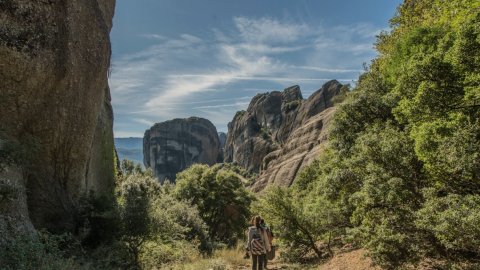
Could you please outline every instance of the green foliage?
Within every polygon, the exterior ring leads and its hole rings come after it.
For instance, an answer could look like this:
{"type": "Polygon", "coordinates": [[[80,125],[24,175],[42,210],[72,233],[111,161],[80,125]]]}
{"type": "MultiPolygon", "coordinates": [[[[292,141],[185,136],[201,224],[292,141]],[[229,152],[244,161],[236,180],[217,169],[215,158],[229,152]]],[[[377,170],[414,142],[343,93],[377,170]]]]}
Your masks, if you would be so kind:
{"type": "Polygon", "coordinates": [[[135,264],[139,265],[139,255],[142,244],[151,237],[151,233],[154,231],[152,215],[149,214],[151,203],[160,193],[161,186],[155,179],[138,175],[130,175],[121,183],[119,200],[120,212],[122,223],[122,238],[127,244],[135,264]]]}
{"type": "Polygon", "coordinates": [[[231,171],[244,178],[242,179],[241,179],[244,183],[247,186],[251,185],[254,182],[258,175],[256,174],[258,173],[249,172],[244,168],[233,163],[223,163],[222,165],[225,170],[231,171]]]}
{"type": "Polygon", "coordinates": [[[77,209],[77,223],[79,227],[79,236],[82,240],[82,244],[91,248],[94,248],[102,244],[109,243],[113,241],[118,236],[118,232],[120,228],[120,219],[118,209],[114,198],[105,196],[96,196],[92,190],[91,192],[80,197],[77,209]]]}
{"type": "MultiPolygon", "coordinates": [[[[330,131],[329,143],[320,160],[304,169],[290,190],[279,189],[267,193],[261,203],[264,213],[278,226],[288,229],[289,233],[278,235],[291,247],[300,247],[298,239],[306,239],[298,226],[289,226],[292,216],[300,224],[313,228],[308,230],[318,241],[325,241],[324,232],[340,235],[366,248],[375,263],[386,269],[400,269],[427,261],[434,261],[446,269],[477,269],[480,265],[479,236],[480,150],[480,2],[472,0],[406,0],[392,21],[393,31],[380,34],[376,45],[380,54],[360,78],[355,88],[344,97],[336,112],[330,131]]],[[[291,250],[292,256],[304,256],[308,251],[297,248],[291,250]]]]}
{"type": "Polygon", "coordinates": [[[276,237],[287,247],[282,257],[290,261],[304,261],[312,258],[313,254],[317,258],[321,258],[332,253],[331,248],[339,244],[338,239],[343,235],[349,226],[348,211],[340,202],[342,202],[339,190],[327,186],[332,183],[330,178],[326,177],[324,169],[329,169],[324,164],[330,159],[322,159],[306,167],[297,178],[291,188],[273,187],[266,191],[255,205],[254,210],[263,216],[275,230],[276,237]],[[332,191],[337,192],[337,196],[333,195],[332,191]]]}
{"type": "Polygon", "coordinates": [[[192,206],[185,201],[179,200],[172,193],[174,189],[170,190],[164,186],[162,190],[162,195],[155,199],[151,212],[153,218],[156,238],[164,243],[172,243],[176,240],[182,241],[186,241],[195,246],[200,252],[208,252],[211,248],[208,242],[208,234],[207,227],[201,217],[197,208],[192,206]]]}
{"type": "Polygon", "coordinates": [[[176,241],[169,243],[161,243],[154,241],[149,241],[145,243],[144,247],[140,256],[141,266],[142,269],[158,269],[159,266],[164,265],[169,265],[182,264],[192,260],[192,258],[196,258],[200,257],[200,255],[194,244],[187,241],[176,241]]]}
{"type": "Polygon", "coordinates": [[[127,159],[123,159],[121,163],[121,167],[122,173],[126,175],[137,174],[142,174],[144,173],[142,168],[140,164],[138,162],[137,164],[133,161],[127,159]]]}
{"type": "Polygon", "coordinates": [[[342,103],[350,92],[351,90],[351,85],[349,84],[345,84],[344,86],[343,84],[340,90],[339,94],[336,95],[332,100],[334,104],[338,104],[342,103]]]}
{"type": "Polygon", "coordinates": [[[324,252],[317,244],[324,234],[328,233],[328,221],[324,218],[330,214],[325,212],[332,209],[321,208],[321,213],[316,213],[315,204],[310,204],[304,205],[297,200],[293,190],[282,187],[273,187],[265,193],[263,197],[258,202],[254,208],[266,220],[275,232],[276,237],[282,240],[286,247],[285,251],[281,256],[289,261],[301,261],[306,258],[310,252],[314,252],[317,257],[321,258],[324,252]]]}
{"type": "Polygon", "coordinates": [[[81,252],[79,244],[72,236],[67,234],[59,235],[53,235],[43,231],[36,235],[19,235],[12,241],[8,245],[0,246],[0,268],[3,269],[27,270],[32,269],[88,269],[84,267],[78,261],[74,260],[72,255],[81,252]]]}
{"type": "Polygon", "coordinates": [[[169,263],[173,261],[178,261],[187,257],[201,251],[208,251],[209,247],[207,241],[207,227],[201,218],[197,209],[188,203],[174,197],[172,193],[174,187],[169,184],[162,185],[153,177],[137,173],[133,173],[122,180],[119,190],[119,204],[122,228],[121,239],[126,245],[134,265],[141,268],[150,269],[152,265],[169,263]]]}
{"type": "Polygon", "coordinates": [[[264,140],[271,140],[271,136],[272,136],[271,132],[268,128],[264,127],[261,127],[260,132],[261,135],[264,140]]]}
{"type": "Polygon", "coordinates": [[[350,199],[355,207],[351,219],[355,227],[351,230],[359,241],[370,251],[370,256],[385,268],[398,268],[402,263],[417,259],[418,253],[417,246],[421,244],[417,240],[421,233],[415,226],[415,211],[421,206],[421,189],[425,183],[421,173],[421,164],[414,154],[412,140],[406,134],[387,123],[387,125],[377,125],[373,126],[357,139],[351,165],[356,174],[363,182],[359,190],[351,195],[350,199]]]}
{"type": "Polygon", "coordinates": [[[416,222],[419,228],[423,229],[434,235],[434,236],[446,249],[453,257],[458,256],[466,257],[473,256],[480,253],[480,195],[472,195],[462,196],[454,194],[450,194],[446,196],[438,197],[433,189],[426,191],[427,201],[422,209],[417,212],[417,218],[416,222]]]}
{"type": "Polygon", "coordinates": [[[239,177],[231,171],[218,165],[212,167],[196,164],[177,175],[175,191],[176,197],[182,200],[190,201],[192,205],[197,206],[201,217],[207,225],[209,230],[209,238],[213,241],[217,240],[233,246],[239,238],[243,238],[245,229],[247,226],[247,221],[250,216],[250,205],[254,197],[247,191],[239,177]]]}
{"type": "Polygon", "coordinates": [[[282,105],[282,110],[288,113],[289,112],[296,109],[301,103],[301,101],[299,100],[294,100],[282,105]]]}

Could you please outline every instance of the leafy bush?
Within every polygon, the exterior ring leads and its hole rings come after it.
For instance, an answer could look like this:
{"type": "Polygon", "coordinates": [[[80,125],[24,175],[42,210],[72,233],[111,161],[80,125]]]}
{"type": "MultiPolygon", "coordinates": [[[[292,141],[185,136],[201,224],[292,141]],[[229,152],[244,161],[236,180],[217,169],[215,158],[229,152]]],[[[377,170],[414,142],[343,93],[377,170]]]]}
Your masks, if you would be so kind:
{"type": "Polygon", "coordinates": [[[479,229],[478,198],[480,194],[480,105],[480,2],[472,0],[405,0],[392,22],[393,31],[380,34],[376,45],[380,55],[360,77],[356,87],[346,95],[338,107],[330,130],[329,143],[318,162],[304,169],[290,190],[278,189],[266,194],[261,201],[264,212],[276,225],[288,229],[290,235],[278,234],[288,244],[295,257],[302,257],[308,252],[304,243],[308,238],[299,225],[306,227],[314,239],[322,240],[322,234],[336,228],[333,234],[341,235],[366,248],[375,263],[386,269],[401,269],[407,266],[414,267],[425,261],[436,262],[445,269],[477,269],[480,256],[478,248],[479,229]],[[298,224],[291,227],[292,218],[298,224]]]}
{"type": "Polygon", "coordinates": [[[187,241],[176,241],[168,243],[164,243],[153,241],[149,241],[144,244],[140,258],[142,269],[154,269],[162,265],[183,264],[194,260],[200,257],[199,252],[194,243],[191,243],[187,241]]]}
{"type": "Polygon", "coordinates": [[[113,241],[118,237],[121,224],[118,208],[114,198],[106,196],[96,196],[94,192],[92,191],[80,197],[77,210],[77,212],[78,235],[81,239],[83,245],[90,248],[94,248],[102,244],[107,244],[113,241]]]}
{"type": "MultiPolygon", "coordinates": [[[[332,240],[340,234],[344,228],[344,220],[338,208],[323,197],[309,194],[305,195],[300,192],[302,189],[298,186],[294,185],[292,188],[274,187],[266,191],[252,209],[261,214],[275,233],[276,237],[280,239],[286,248],[282,255],[282,257],[291,262],[297,262],[311,259],[310,255],[314,254],[319,259],[331,253],[331,246],[332,240]]],[[[312,176],[305,173],[303,177],[312,176]]]]}
{"type": "Polygon", "coordinates": [[[301,101],[299,100],[294,100],[287,103],[283,104],[282,105],[282,110],[286,112],[289,112],[296,109],[301,103],[301,101]]]}
{"type": "Polygon", "coordinates": [[[188,201],[193,205],[197,207],[200,215],[208,227],[210,241],[218,240],[232,246],[236,243],[237,240],[244,237],[244,231],[247,226],[247,221],[250,216],[250,205],[254,197],[247,191],[242,182],[236,174],[218,165],[212,167],[196,164],[177,175],[175,191],[175,196],[180,199],[188,201]]]}
{"type": "Polygon", "coordinates": [[[46,232],[39,232],[39,235],[20,235],[8,244],[0,247],[0,269],[28,270],[33,269],[87,269],[87,267],[82,265],[74,259],[74,254],[81,253],[81,248],[79,244],[72,236],[67,234],[61,235],[53,235],[46,232]]]}

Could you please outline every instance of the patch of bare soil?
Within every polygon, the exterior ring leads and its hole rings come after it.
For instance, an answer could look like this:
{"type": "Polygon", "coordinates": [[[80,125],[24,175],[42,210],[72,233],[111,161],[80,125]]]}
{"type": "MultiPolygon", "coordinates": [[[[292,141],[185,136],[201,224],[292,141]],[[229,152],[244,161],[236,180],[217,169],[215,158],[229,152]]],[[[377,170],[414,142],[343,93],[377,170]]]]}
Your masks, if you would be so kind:
{"type": "Polygon", "coordinates": [[[365,252],[362,248],[357,250],[354,250],[335,254],[335,256],[331,259],[318,267],[317,269],[322,270],[380,270],[382,269],[377,267],[372,266],[372,262],[370,258],[365,257],[365,252]]]}

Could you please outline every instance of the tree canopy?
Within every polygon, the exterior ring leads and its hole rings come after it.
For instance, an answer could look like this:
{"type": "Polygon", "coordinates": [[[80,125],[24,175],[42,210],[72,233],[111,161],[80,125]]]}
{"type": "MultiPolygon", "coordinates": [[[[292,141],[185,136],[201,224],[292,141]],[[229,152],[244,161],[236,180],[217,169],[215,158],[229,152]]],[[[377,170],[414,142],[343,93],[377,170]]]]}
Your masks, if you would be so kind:
{"type": "MultiPolygon", "coordinates": [[[[480,256],[478,241],[480,237],[480,2],[473,0],[407,0],[399,7],[397,15],[391,20],[392,30],[379,35],[376,45],[379,55],[368,67],[354,88],[338,107],[331,127],[328,145],[319,161],[306,168],[289,191],[280,189],[271,191],[265,196],[279,206],[275,210],[303,221],[303,225],[316,225],[307,230],[317,239],[325,241],[326,233],[352,240],[360,246],[365,247],[375,263],[387,269],[397,269],[429,260],[441,267],[452,269],[477,269],[480,256]]],[[[288,226],[288,217],[271,218],[276,226],[288,226]]],[[[300,238],[283,236],[284,241],[301,243],[300,238]]],[[[299,228],[293,233],[301,234],[303,229],[299,228]]]]}

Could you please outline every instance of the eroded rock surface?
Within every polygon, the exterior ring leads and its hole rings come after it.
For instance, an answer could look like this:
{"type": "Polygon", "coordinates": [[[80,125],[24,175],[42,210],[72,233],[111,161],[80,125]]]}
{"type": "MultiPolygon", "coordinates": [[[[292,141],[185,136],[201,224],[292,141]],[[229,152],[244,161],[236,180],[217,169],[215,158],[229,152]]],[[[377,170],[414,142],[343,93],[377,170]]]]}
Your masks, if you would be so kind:
{"type": "Polygon", "coordinates": [[[186,119],[176,119],[156,124],[144,133],[144,165],[148,168],[152,168],[155,176],[162,182],[166,180],[174,181],[178,172],[182,171],[195,163],[201,163],[211,165],[215,164],[221,156],[220,147],[220,143],[217,131],[214,125],[208,120],[202,118],[192,117],[186,119]]]}
{"type": "Polygon", "coordinates": [[[334,80],[326,83],[322,88],[311,95],[307,100],[303,99],[299,86],[289,87],[282,92],[276,91],[256,95],[252,100],[247,110],[238,112],[228,127],[228,134],[224,153],[226,162],[231,162],[241,166],[251,173],[258,173],[259,175],[253,186],[254,191],[260,191],[269,183],[287,186],[291,185],[297,174],[304,166],[311,163],[321,152],[322,144],[326,139],[325,125],[327,126],[333,114],[334,110],[332,98],[340,93],[342,86],[338,81],[334,80]]]}
{"type": "Polygon", "coordinates": [[[113,172],[113,138],[112,127],[113,117],[107,78],[111,54],[109,36],[115,4],[115,0],[80,0],[58,1],[4,0],[0,3],[0,134],[2,140],[17,146],[16,150],[22,158],[16,161],[18,167],[10,165],[0,174],[0,183],[12,183],[18,192],[17,197],[3,205],[4,209],[18,209],[16,215],[0,209],[0,214],[7,219],[0,218],[0,227],[10,228],[12,224],[27,224],[24,231],[28,231],[30,219],[35,228],[47,228],[53,231],[74,231],[77,224],[75,215],[79,197],[90,190],[98,195],[111,194],[114,185],[113,172]]]}

